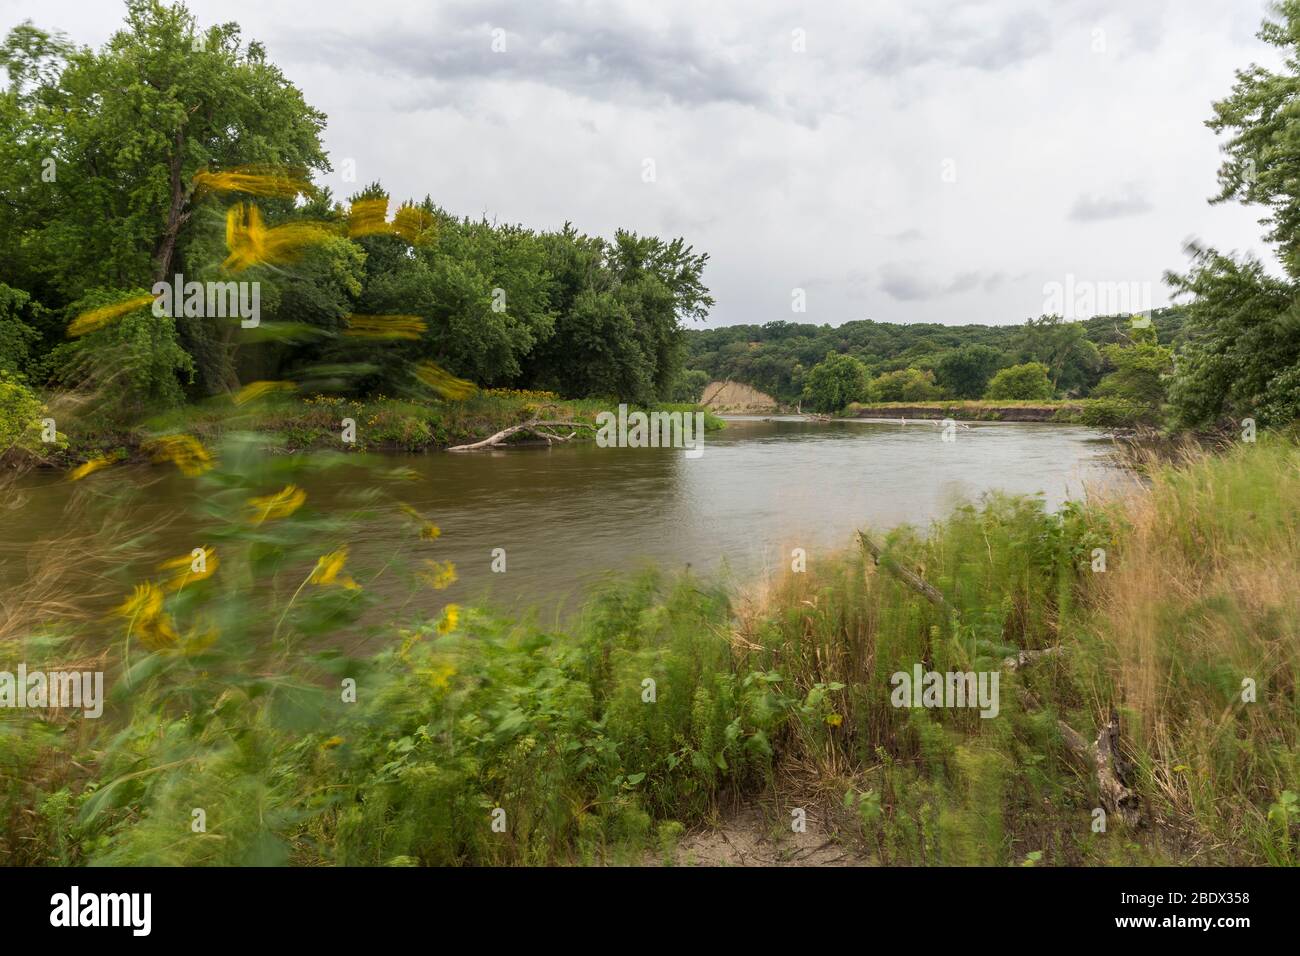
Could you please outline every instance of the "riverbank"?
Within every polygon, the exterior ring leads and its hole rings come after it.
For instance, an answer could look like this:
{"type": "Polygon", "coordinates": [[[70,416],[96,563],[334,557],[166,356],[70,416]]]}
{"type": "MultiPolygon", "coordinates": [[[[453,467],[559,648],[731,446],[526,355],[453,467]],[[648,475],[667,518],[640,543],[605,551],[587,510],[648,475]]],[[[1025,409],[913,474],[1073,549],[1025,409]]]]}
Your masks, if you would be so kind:
{"type": "Polygon", "coordinates": [[[956,400],[916,403],[895,402],[875,403],[851,403],[844,411],[844,417],[930,419],[941,420],[945,418],[968,421],[1046,422],[1074,424],[1084,422],[1083,415],[1088,403],[1081,401],[1042,402],[1038,401],[1017,402],[974,400],[956,400]]]}
{"type": "MultiPolygon", "coordinates": [[[[229,397],[215,398],[127,425],[89,412],[57,416],[58,444],[33,444],[34,455],[9,455],[9,463],[36,462],[68,468],[98,459],[118,462],[150,460],[146,446],[160,435],[189,434],[206,446],[218,442],[224,435],[239,431],[265,435],[265,448],[281,454],[321,450],[425,452],[475,442],[544,413],[546,418],[594,424],[599,413],[618,409],[617,402],[593,399],[563,399],[553,393],[499,389],[478,390],[465,399],[412,401],[383,397],[356,399],[322,395],[299,397],[270,392],[240,403],[229,397]]],[[[644,409],[656,411],[706,412],[705,427],[711,431],[724,427],[722,420],[699,406],[663,403],[644,409]]],[[[595,432],[581,428],[573,441],[591,441],[595,432]]],[[[528,435],[519,435],[516,441],[528,441],[528,435]]]]}
{"type": "MultiPolygon", "coordinates": [[[[369,569],[336,549],[358,516],[258,498],[314,457],[267,458],[248,445],[222,448],[216,468],[196,480],[221,563],[177,589],[165,575],[111,626],[120,637],[104,648],[50,612],[76,599],[66,554],[29,554],[40,583],[5,596],[4,659],[38,667],[101,667],[111,672],[109,701],[99,722],[65,711],[4,709],[0,844],[14,863],[540,864],[675,861],[684,835],[708,830],[725,806],[756,806],[774,829],[801,820],[866,859],[893,864],[1284,864],[1298,861],[1296,678],[1300,664],[1300,449],[1267,440],[1216,457],[1152,468],[1150,485],[1118,500],[1046,513],[1034,499],[996,497],[981,508],[963,507],[928,531],[875,532],[884,553],[844,552],[742,594],[697,577],[625,576],[596,597],[574,625],[560,628],[456,606],[429,620],[392,620],[389,649],[366,659],[308,653],[311,636],[351,626],[377,575],[421,570],[438,548],[413,517],[411,549],[369,569]],[[995,716],[964,706],[898,706],[893,675],[924,671],[1002,675],[995,716]],[[1109,765],[1130,797],[1119,806],[1089,746],[1113,739],[1119,759],[1109,765]],[[191,831],[194,807],[204,809],[205,831],[191,831]],[[249,500],[264,520],[249,525],[249,500]]],[[[78,555],[117,543],[78,538],[78,555]]]]}

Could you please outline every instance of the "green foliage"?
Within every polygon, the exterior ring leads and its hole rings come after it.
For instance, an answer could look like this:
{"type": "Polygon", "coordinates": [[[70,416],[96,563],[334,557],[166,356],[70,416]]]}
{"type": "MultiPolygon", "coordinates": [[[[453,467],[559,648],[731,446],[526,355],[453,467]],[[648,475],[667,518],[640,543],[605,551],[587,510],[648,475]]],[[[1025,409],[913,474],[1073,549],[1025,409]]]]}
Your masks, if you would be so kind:
{"type": "Polygon", "coordinates": [[[866,369],[860,361],[849,355],[828,353],[824,360],[810,369],[804,381],[804,398],[815,411],[833,412],[844,408],[851,402],[862,400],[867,395],[868,385],[866,369]]]}
{"type": "Polygon", "coordinates": [[[699,402],[710,379],[706,372],[696,369],[687,369],[682,371],[674,381],[669,391],[668,400],[673,402],[692,403],[699,402]]]}
{"type": "Polygon", "coordinates": [[[984,398],[991,400],[1050,400],[1054,393],[1053,385],[1048,375],[1048,367],[1039,362],[1030,362],[1002,369],[993,376],[988,385],[984,398]]]}
{"type": "Polygon", "coordinates": [[[28,367],[30,355],[40,338],[39,332],[23,321],[22,312],[31,304],[30,295],[0,283],[0,372],[8,372],[19,376],[28,367]]]}
{"type": "Polygon", "coordinates": [[[1267,275],[1261,262],[1251,259],[1238,260],[1207,248],[1192,247],[1194,263],[1189,274],[1168,276],[1178,293],[1191,297],[1187,307],[1189,340],[1179,356],[1177,371],[1170,388],[1170,400],[1175,407],[1180,425],[1194,427],[1217,424],[1220,420],[1256,417],[1263,425],[1288,423],[1297,400],[1295,377],[1290,372],[1300,360],[1300,325],[1296,320],[1297,296],[1292,282],[1267,275]]]}
{"type": "Polygon", "coordinates": [[[935,373],[914,368],[908,368],[882,374],[870,382],[868,389],[869,400],[875,402],[918,402],[934,400],[943,397],[943,389],[936,385],[935,373]]]}
{"type": "Polygon", "coordinates": [[[966,345],[945,353],[935,365],[934,374],[936,383],[955,399],[977,399],[983,396],[990,378],[1003,363],[1003,353],[989,345],[966,345]]]}
{"type": "Polygon", "coordinates": [[[1021,364],[1041,363],[1046,369],[1051,389],[1046,396],[1036,394],[1028,397],[1050,397],[1059,392],[1069,395],[1086,394],[1097,382],[1102,364],[1098,347],[1089,337],[1089,328],[1083,323],[1066,321],[1054,314],[1027,321],[1018,331],[1014,349],[1021,364]]]}
{"type": "MultiPolygon", "coordinates": [[[[166,316],[155,316],[151,308],[145,306],[123,316],[105,327],[60,345],[46,358],[46,367],[57,384],[94,391],[98,396],[96,412],[117,417],[137,417],[146,412],[172,408],[184,402],[182,384],[192,380],[194,368],[191,358],[180,346],[175,320],[166,316]]],[[[142,290],[96,290],[74,303],[68,311],[69,317],[140,294],[142,290]]]]}
{"type": "Polygon", "coordinates": [[[40,446],[42,404],[35,394],[10,372],[0,368],[0,459],[14,449],[36,452],[40,446]]]}

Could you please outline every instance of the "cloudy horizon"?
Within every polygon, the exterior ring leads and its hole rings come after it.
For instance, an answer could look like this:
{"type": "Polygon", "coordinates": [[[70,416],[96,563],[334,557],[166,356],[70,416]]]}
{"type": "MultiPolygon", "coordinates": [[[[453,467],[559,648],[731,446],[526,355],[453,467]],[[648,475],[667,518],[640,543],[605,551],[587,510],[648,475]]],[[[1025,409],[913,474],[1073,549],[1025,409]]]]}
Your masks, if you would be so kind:
{"type": "MultiPolygon", "coordinates": [[[[377,179],[398,199],[428,195],[450,212],[551,230],[570,220],[585,233],[611,235],[616,228],[683,238],[712,257],[704,277],[716,300],[708,326],[781,320],[836,325],[852,320],[1008,324],[1045,312],[1048,287],[1091,282],[1143,289],[1155,307],[1169,301],[1162,273],[1185,268],[1188,239],[1273,260],[1252,207],[1208,204],[1220,160],[1219,139],[1204,124],[1240,68],[1276,64],[1276,53],[1254,38],[1267,6],[1257,0],[1158,2],[1136,10],[1116,0],[1066,0],[1045,14],[1027,0],[891,3],[866,11],[844,2],[800,9],[777,3],[547,3],[528,7],[501,1],[421,3],[190,1],[202,26],[234,20],[329,121],[323,138],[336,171],[320,180],[341,197],[377,179]],[[345,159],[355,163],[356,182],[344,181],[345,159]]],[[[0,0],[5,31],[25,19],[97,48],[122,24],[123,5],[65,0],[0,0]]]]}

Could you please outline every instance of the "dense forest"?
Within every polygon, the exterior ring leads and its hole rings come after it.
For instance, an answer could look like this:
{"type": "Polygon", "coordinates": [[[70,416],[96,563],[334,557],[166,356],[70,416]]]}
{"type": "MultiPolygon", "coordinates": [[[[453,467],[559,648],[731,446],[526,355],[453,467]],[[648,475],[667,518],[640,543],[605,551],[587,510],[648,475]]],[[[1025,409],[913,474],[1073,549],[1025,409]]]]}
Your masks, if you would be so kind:
{"type": "Polygon", "coordinates": [[[1164,348],[1177,346],[1184,325],[1182,308],[1157,309],[1148,317],[1138,317],[1139,326],[1149,317],[1151,333],[1143,333],[1128,315],[1100,316],[1081,322],[1065,322],[1051,315],[1016,325],[944,325],[932,323],[896,324],[853,320],[837,327],[780,321],[687,332],[687,369],[701,371],[701,378],[741,380],[787,403],[808,401],[832,411],[837,404],[821,400],[815,368],[834,355],[856,358],[867,386],[848,400],[921,401],[939,398],[978,399],[984,397],[995,374],[1006,368],[1031,363],[1043,365],[1050,393],[1001,396],[1009,398],[1081,397],[1091,395],[1105,376],[1118,368],[1106,351],[1109,346],[1128,345],[1144,334],[1164,348]]]}

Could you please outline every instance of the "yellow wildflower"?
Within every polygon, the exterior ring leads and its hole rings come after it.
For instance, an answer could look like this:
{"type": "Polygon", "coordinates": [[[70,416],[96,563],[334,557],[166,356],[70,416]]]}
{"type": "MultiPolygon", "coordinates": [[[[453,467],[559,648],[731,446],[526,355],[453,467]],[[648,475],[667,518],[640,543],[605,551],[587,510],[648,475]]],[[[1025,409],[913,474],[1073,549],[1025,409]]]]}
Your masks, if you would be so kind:
{"type": "Polygon", "coordinates": [[[327,586],[336,584],[350,590],[360,589],[360,585],[348,575],[338,577],[348,557],[348,549],[346,546],[319,558],[315,569],[309,579],[310,583],[323,586],[327,586]]]}
{"type": "Polygon", "coordinates": [[[219,631],[214,627],[210,627],[201,632],[197,628],[189,632],[182,643],[181,649],[184,654],[193,655],[200,653],[214,644],[219,636],[219,631]]]}
{"type": "Polygon", "coordinates": [[[179,638],[169,616],[163,613],[163,592],[151,582],[136,586],[131,597],[115,610],[118,615],[128,618],[128,635],[135,631],[148,649],[155,650],[176,644],[179,638]]]}
{"type": "Polygon", "coordinates": [[[420,576],[431,588],[438,590],[444,589],[457,580],[457,573],[454,565],[451,561],[440,563],[426,558],[423,562],[430,571],[420,574],[420,576]]]}
{"type": "Polygon", "coordinates": [[[222,267],[235,274],[255,265],[284,263],[297,258],[306,246],[324,241],[332,237],[333,233],[323,224],[310,222],[291,222],[269,228],[265,226],[260,211],[255,204],[236,203],[227,210],[226,242],[229,253],[222,267]]]}
{"type": "Polygon", "coordinates": [[[389,197],[380,198],[360,200],[353,202],[348,216],[348,236],[352,238],[390,232],[390,225],[386,222],[389,197]]]}
{"type": "Polygon", "coordinates": [[[454,666],[447,664],[440,664],[417,672],[427,678],[432,687],[439,690],[447,690],[450,685],[450,680],[456,673],[454,666]]]}
{"type": "Polygon", "coordinates": [[[243,405],[277,391],[292,391],[296,388],[296,384],[292,382],[256,381],[245,386],[235,393],[232,398],[236,405],[243,405]]]}
{"type": "Polygon", "coordinates": [[[76,481],[112,464],[112,459],[101,457],[86,462],[75,469],[69,474],[69,480],[76,481]]]}
{"type": "Polygon", "coordinates": [[[826,724],[832,727],[837,727],[841,726],[843,719],[841,715],[837,713],[833,713],[826,716],[825,720],[826,724]]]}
{"type": "Polygon", "coordinates": [[[322,745],[322,749],[332,749],[341,745],[345,742],[343,737],[339,736],[334,736],[326,740],[322,745]]]}
{"type": "Polygon", "coordinates": [[[250,519],[254,525],[260,525],[269,520],[276,520],[287,517],[295,512],[306,500],[306,492],[291,483],[275,494],[248,499],[248,505],[256,512],[250,519]]]}
{"type": "Polygon", "coordinates": [[[152,304],[155,298],[152,294],[133,297],[114,304],[100,307],[80,314],[69,324],[67,331],[69,336],[75,337],[101,329],[122,316],[152,304]]]}
{"type": "Polygon", "coordinates": [[[196,477],[209,469],[213,466],[213,460],[210,454],[198,440],[187,434],[180,433],[160,437],[144,445],[155,462],[169,461],[176,465],[181,472],[189,477],[196,477]]]}
{"type": "Polygon", "coordinates": [[[458,605],[454,604],[447,604],[443,610],[443,616],[438,625],[438,632],[445,635],[455,630],[459,623],[460,609],[458,605]]]}
{"type": "Polygon", "coordinates": [[[423,540],[436,540],[441,534],[441,529],[436,525],[427,521],[421,513],[405,502],[398,502],[399,509],[414,520],[419,526],[419,537],[423,540]]]}
{"type": "Polygon", "coordinates": [[[240,192],[252,195],[291,199],[298,194],[308,195],[313,191],[304,170],[298,169],[249,165],[218,172],[201,171],[192,178],[198,194],[205,191],[224,192],[240,192]]]}
{"type": "Polygon", "coordinates": [[[415,367],[414,373],[418,379],[442,397],[451,400],[461,400],[473,394],[477,387],[471,382],[457,378],[431,361],[425,361],[415,367]]]}
{"type": "Polygon", "coordinates": [[[405,339],[416,340],[427,327],[423,319],[413,315],[350,315],[347,320],[348,327],[344,332],[344,336],[383,339],[405,339]]]}
{"type": "Polygon", "coordinates": [[[202,554],[189,553],[163,562],[159,565],[159,570],[170,570],[177,571],[166,586],[168,590],[179,590],[187,583],[203,580],[211,576],[216,570],[218,562],[215,550],[207,547],[194,549],[202,554]]]}
{"type": "Polygon", "coordinates": [[[423,232],[432,227],[433,223],[432,217],[426,210],[410,205],[404,205],[397,210],[390,228],[392,232],[413,245],[423,232]]]}

